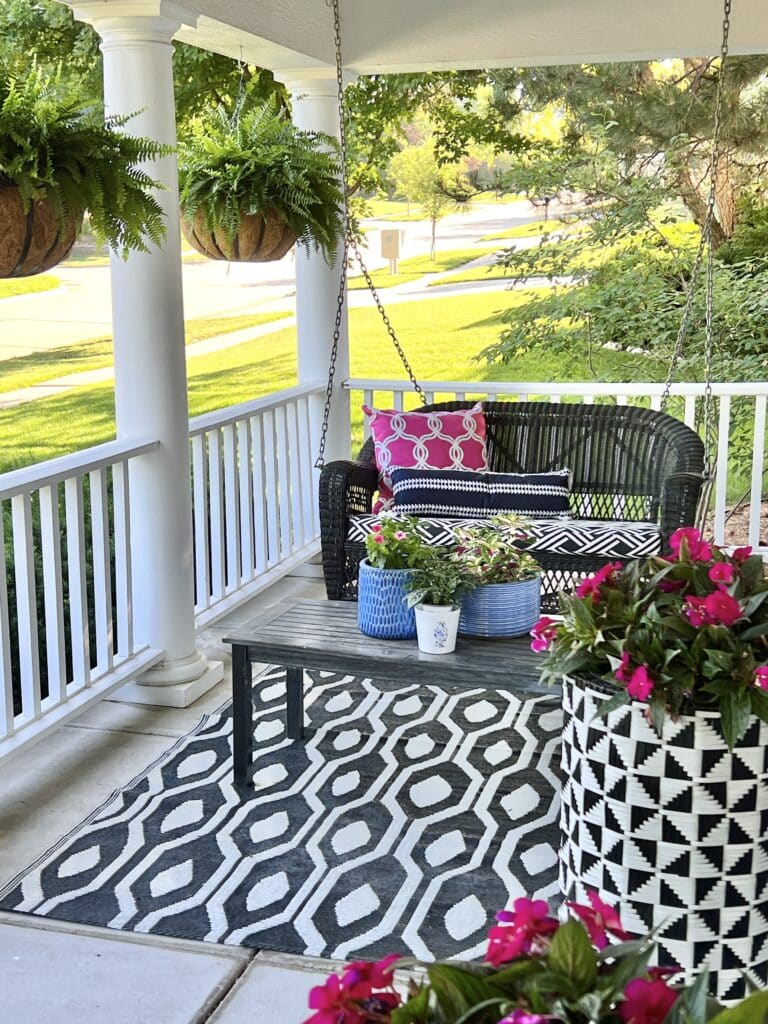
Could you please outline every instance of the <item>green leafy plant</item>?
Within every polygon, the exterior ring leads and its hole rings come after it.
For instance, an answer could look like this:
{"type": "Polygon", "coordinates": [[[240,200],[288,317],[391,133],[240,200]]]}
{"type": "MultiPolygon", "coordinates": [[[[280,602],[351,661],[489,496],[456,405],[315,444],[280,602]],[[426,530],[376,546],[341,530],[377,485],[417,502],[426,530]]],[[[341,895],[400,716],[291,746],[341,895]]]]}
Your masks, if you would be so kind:
{"type": "Polygon", "coordinates": [[[625,932],[616,910],[602,901],[596,892],[587,892],[589,904],[568,903],[572,918],[562,923],[550,914],[546,901],[516,898],[513,909],[501,911],[489,932],[485,963],[453,961],[422,964],[390,955],[377,962],[355,962],[310,991],[309,1006],[315,1011],[305,1024],[546,1024],[553,1020],[565,1024],[748,1024],[764,1021],[768,1005],[768,992],[758,992],[726,1011],[707,996],[708,973],[703,972],[689,986],[673,983],[677,968],[649,966],[656,946],[652,935],[635,940],[625,932]],[[408,980],[405,997],[394,971],[417,968],[408,980]]]}
{"type": "Polygon", "coordinates": [[[342,202],[336,141],[326,134],[302,131],[294,127],[285,111],[272,102],[264,102],[232,115],[222,108],[217,108],[194,124],[187,139],[179,144],[181,202],[186,218],[192,220],[201,209],[206,230],[220,232],[229,240],[235,237],[242,215],[277,214],[305,246],[313,245],[331,262],[343,233],[342,202]]]}
{"type": "Polygon", "coordinates": [[[47,75],[38,67],[22,77],[0,67],[0,184],[15,184],[26,212],[34,200],[48,199],[62,228],[79,222],[87,209],[95,235],[124,255],[130,250],[147,251],[147,242],[159,243],[164,235],[163,212],[152,191],[160,186],[141,165],[171,151],[165,145],[121,131],[130,118],[109,116],[105,121],[100,111],[59,74],[47,75]]]}
{"type": "Polygon", "coordinates": [[[736,548],[730,555],[704,540],[696,529],[682,528],[671,537],[672,556],[622,565],[611,562],[579,584],[574,595],[561,595],[562,622],[544,616],[533,629],[533,650],[548,651],[541,670],[546,677],[580,674],[599,676],[617,687],[617,693],[603,704],[603,713],[634,700],[644,702],[659,734],[666,715],[678,716],[702,707],[719,712],[722,735],[731,748],[745,734],[753,714],[768,723],[768,588],[762,559],[748,548],[736,548]]]}
{"type": "Polygon", "coordinates": [[[476,588],[480,581],[477,575],[470,573],[465,565],[449,557],[449,552],[442,548],[426,548],[423,561],[416,565],[413,575],[408,585],[409,593],[406,602],[410,608],[418,604],[437,605],[452,605],[476,588]]]}
{"type": "Polygon", "coordinates": [[[540,571],[539,565],[534,558],[523,549],[526,543],[525,520],[513,514],[503,514],[492,517],[485,523],[459,527],[454,532],[457,545],[451,556],[476,580],[477,585],[517,582],[534,578],[540,571]]]}
{"type": "Polygon", "coordinates": [[[368,563],[375,568],[388,569],[412,569],[421,563],[428,555],[429,549],[418,532],[419,520],[413,517],[386,517],[372,527],[372,533],[366,537],[366,550],[368,563]]]}

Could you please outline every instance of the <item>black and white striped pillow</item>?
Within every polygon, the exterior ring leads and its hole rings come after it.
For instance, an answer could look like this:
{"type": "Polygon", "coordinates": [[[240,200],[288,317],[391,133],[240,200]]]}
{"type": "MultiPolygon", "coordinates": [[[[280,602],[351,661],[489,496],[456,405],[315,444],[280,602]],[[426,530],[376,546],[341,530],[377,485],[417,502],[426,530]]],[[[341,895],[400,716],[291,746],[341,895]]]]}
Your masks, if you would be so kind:
{"type": "Polygon", "coordinates": [[[504,513],[514,513],[533,518],[552,518],[569,514],[569,469],[531,474],[519,474],[449,470],[429,470],[402,468],[393,468],[391,472],[395,512],[408,515],[453,518],[487,518],[504,513]]]}

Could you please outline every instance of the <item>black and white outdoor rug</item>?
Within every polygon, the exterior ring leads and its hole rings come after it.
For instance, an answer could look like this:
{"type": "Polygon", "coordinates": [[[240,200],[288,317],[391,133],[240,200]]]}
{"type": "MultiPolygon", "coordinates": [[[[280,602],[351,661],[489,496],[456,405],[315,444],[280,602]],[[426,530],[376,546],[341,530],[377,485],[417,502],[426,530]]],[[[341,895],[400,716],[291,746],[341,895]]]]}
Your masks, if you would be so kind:
{"type": "Polygon", "coordinates": [[[254,688],[254,727],[258,748],[254,794],[242,800],[231,784],[231,708],[210,716],[0,893],[1,908],[117,929],[336,958],[397,952],[423,958],[482,955],[492,914],[518,896],[557,897],[558,777],[562,717],[558,695],[528,699],[484,689],[377,683],[325,672],[305,676],[308,729],[305,743],[291,743],[283,738],[284,672],[273,668],[263,675],[254,688]]]}

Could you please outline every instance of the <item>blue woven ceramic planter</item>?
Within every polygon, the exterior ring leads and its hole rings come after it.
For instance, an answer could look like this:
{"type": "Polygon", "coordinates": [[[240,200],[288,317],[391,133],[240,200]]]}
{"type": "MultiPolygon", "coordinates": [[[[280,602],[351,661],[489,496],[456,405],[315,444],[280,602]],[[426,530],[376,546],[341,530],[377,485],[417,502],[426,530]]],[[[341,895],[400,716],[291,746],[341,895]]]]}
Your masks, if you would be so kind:
{"type": "Polygon", "coordinates": [[[406,605],[407,585],[413,575],[410,569],[392,570],[371,567],[366,559],[360,563],[358,586],[358,626],[363,633],[371,637],[381,639],[410,639],[416,636],[415,612],[406,605]]]}
{"type": "Polygon", "coordinates": [[[537,575],[534,579],[516,582],[482,585],[463,599],[459,630],[461,634],[478,637],[495,638],[522,636],[529,632],[540,616],[540,579],[537,575]]]}

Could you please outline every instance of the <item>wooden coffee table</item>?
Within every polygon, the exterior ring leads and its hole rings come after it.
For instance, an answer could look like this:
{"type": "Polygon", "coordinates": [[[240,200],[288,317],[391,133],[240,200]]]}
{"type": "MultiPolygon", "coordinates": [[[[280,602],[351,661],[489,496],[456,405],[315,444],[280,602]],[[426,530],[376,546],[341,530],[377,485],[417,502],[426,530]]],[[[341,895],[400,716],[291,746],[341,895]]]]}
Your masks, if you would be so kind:
{"type": "Polygon", "coordinates": [[[252,773],[253,743],[252,704],[252,664],[262,662],[287,668],[287,737],[302,740],[304,723],[303,676],[305,669],[341,672],[368,678],[411,683],[476,685],[523,694],[549,694],[558,690],[538,682],[538,666],[542,657],[531,651],[529,637],[500,640],[459,638],[455,654],[430,655],[419,652],[416,640],[388,641],[372,639],[362,634],[357,628],[357,604],[353,602],[304,600],[293,603],[281,603],[269,609],[265,614],[234,630],[223,641],[232,645],[233,724],[234,732],[234,780],[238,788],[249,784],[252,773]]]}

